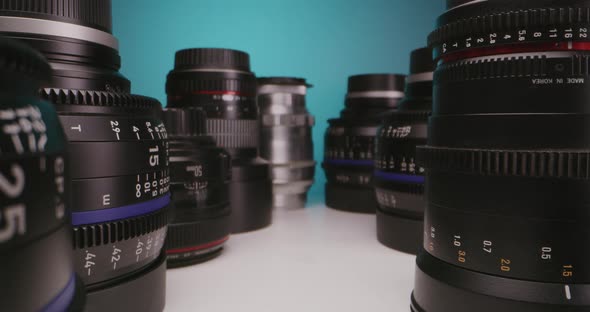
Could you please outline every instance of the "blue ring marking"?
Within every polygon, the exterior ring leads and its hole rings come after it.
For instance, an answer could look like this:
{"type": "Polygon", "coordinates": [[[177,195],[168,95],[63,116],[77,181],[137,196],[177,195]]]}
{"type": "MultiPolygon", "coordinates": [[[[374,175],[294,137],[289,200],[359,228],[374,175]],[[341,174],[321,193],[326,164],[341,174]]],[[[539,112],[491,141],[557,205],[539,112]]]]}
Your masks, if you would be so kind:
{"type": "Polygon", "coordinates": [[[337,165],[361,166],[373,166],[375,161],[371,160],[341,160],[331,159],[327,159],[323,161],[328,164],[337,165]]]}
{"type": "Polygon", "coordinates": [[[68,309],[73,300],[75,294],[76,286],[76,281],[75,274],[72,275],[66,286],[57,296],[53,298],[51,302],[43,308],[42,307],[41,312],[61,312],[68,311],[68,309]]]}
{"type": "Polygon", "coordinates": [[[413,175],[403,174],[389,173],[381,171],[375,171],[373,176],[380,178],[384,180],[396,182],[406,183],[423,184],[425,183],[425,177],[420,175],[413,175]]]}
{"type": "Polygon", "coordinates": [[[135,217],[143,215],[162,209],[170,203],[170,194],[165,194],[167,195],[152,200],[136,204],[114,208],[103,209],[99,210],[79,212],[72,212],[71,222],[74,226],[107,222],[135,217]]]}

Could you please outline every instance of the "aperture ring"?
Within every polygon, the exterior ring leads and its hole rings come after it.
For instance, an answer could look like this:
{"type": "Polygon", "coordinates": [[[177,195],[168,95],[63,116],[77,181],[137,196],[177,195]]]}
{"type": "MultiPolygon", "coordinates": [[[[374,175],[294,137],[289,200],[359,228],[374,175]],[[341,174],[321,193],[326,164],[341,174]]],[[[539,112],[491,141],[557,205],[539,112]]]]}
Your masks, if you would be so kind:
{"type": "Polygon", "coordinates": [[[533,42],[575,41],[588,41],[588,31],[590,31],[590,8],[586,7],[546,8],[525,9],[516,11],[499,13],[491,15],[476,16],[456,21],[443,25],[432,33],[428,38],[429,46],[435,47],[435,55],[439,56],[467,49],[533,42]]]}
{"type": "Polygon", "coordinates": [[[149,172],[165,170],[168,166],[168,141],[137,141],[135,142],[72,142],[69,146],[69,157],[80,161],[70,164],[72,179],[81,179],[111,177],[148,173],[149,172]]]}
{"type": "Polygon", "coordinates": [[[72,210],[77,211],[89,211],[131,205],[160,197],[166,195],[169,191],[170,180],[169,171],[165,170],[149,172],[144,174],[103,178],[72,180],[72,210]]]}
{"type": "Polygon", "coordinates": [[[536,151],[532,150],[508,150],[474,149],[442,148],[427,146],[418,148],[417,153],[419,163],[429,169],[445,171],[451,171],[472,174],[500,176],[511,176],[547,178],[590,179],[590,151],[582,150],[578,151],[556,150],[536,151]]]}
{"type": "Polygon", "coordinates": [[[162,140],[167,139],[167,133],[163,124],[158,118],[147,116],[142,117],[128,116],[108,116],[86,115],[71,115],[61,114],[59,118],[66,134],[69,142],[120,141],[139,141],[162,140]]]}

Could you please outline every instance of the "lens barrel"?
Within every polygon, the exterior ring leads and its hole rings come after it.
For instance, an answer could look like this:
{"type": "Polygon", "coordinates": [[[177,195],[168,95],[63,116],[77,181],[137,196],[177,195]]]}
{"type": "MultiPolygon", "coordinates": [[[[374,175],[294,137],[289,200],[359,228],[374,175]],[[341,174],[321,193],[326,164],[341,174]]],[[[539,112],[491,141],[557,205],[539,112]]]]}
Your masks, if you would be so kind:
{"type": "Polygon", "coordinates": [[[54,108],[47,102],[40,99],[38,93],[39,86],[51,79],[51,68],[41,55],[21,43],[1,38],[0,45],[0,275],[5,286],[0,293],[3,311],[81,311],[84,303],[84,286],[76,277],[71,257],[71,232],[68,225],[67,204],[70,188],[66,182],[68,175],[66,148],[66,139],[54,108]]]}
{"type": "Polygon", "coordinates": [[[204,110],[192,108],[185,109],[168,109],[164,111],[163,118],[169,135],[171,188],[172,197],[174,205],[174,217],[169,225],[166,243],[167,263],[169,268],[201,263],[215,257],[221,253],[224,244],[229,238],[230,228],[229,184],[231,180],[231,162],[229,154],[222,149],[216,147],[213,138],[206,135],[206,116],[204,110]]]}
{"type": "Polygon", "coordinates": [[[0,33],[21,40],[44,54],[53,69],[53,81],[42,84],[41,97],[54,104],[68,140],[69,177],[66,181],[72,190],[71,203],[71,220],[73,236],[73,260],[75,270],[85,284],[87,293],[86,311],[162,311],[165,303],[165,255],[162,251],[165,240],[169,213],[166,208],[170,202],[167,134],[161,119],[161,105],[157,100],[129,94],[130,82],[118,73],[120,61],[116,39],[111,35],[111,2],[107,0],[38,1],[34,0],[15,5],[12,1],[0,3],[0,33]]]}
{"type": "Polygon", "coordinates": [[[427,144],[427,137],[428,119],[432,109],[432,82],[435,65],[432,59],[432,51],[428,48],[422,48],[412,51],[410,65],[410,74],[406,80],[405,97],[400,103],[399,110],[386,116],[383,125],[379,128],[376,143],[374,181],[377,200],[379,207],[377,211],[377,236],[379,241],[388,247],[409,253],[416,254],[421,248],[423,239],[424,195],[424,169],[416,164],[416,147],[427,144]]]}
{"type": "Polygon", "coordinates": [[[315,162],[313,156],[312,128],[315,123],[315,119],[307,110],[305,97],[308,89],[313,86],[307,84],[305,79],[282,77],[258,78],[258,104],[261,116],[261,137],[260,156],[271,164],[271,171],[273,183],[273,206],[277,209],[287,210],[300,208],[304,208],[307,200],[307,193],[313,183],[315,168],[315,162]]]}
{"type": "Polygon", "coordinates": [[[436,59],[440,61],[434,77],[434,103],[427,146],[418,149],[418,160],[427,170],[426,186],[428,203],[425,213],[424,250],[418,255],[415,288],[412,299],[412,310],[423,312],[452,311],[569,311],[590,311],[590,271],[587,266],[590,256],[586,246],[590,237],[588,222],[590,208],[588,198],[590,141],[587,137],[589,109],[588,100],[590,65],[586,32],[590,24],[590,3],[586,1],[498,1],[473,2],[453,8],[439,18],[439,28],[429,37],[436,59]]]}
{"type": "Polygon", "coordinates": [[[345,107],[340,118],[328,120],[329,126],[325,135],[325,146],[323,167],[327,180],[326,189],[326,203],[328,207],[346,211],[368,213],[376,213],[377,203],[373,187],[374,155],[375,141],[378,128],[384,115],[397,110],[399,103],[404,95],[405,76],[394,74],[370,74],[349,77],[345,107]]]}
{"type": "Polygon", "coordinates": [[[185,108],[194,107],[203,109],[207,116],[207,134],[214,138],[218,146],[227,150],[232,158],[232,179],[229,192],[231,211],[231,231],[237,233],[255,230],[268,226],[271,222],[272,212],[272,184],[269,177],[269,166],[258,157],[259,139],[259,130],[258,109],[256,103],[257,85],[255,76],[250,70],[249,54],[235,50],[202,48],[177,51],[175,58],[175,68],[168,74],[166,86],[169,108],[185,108]]]}
{"type": "Polygon", "coordinates": [[[118,93],[47,88],[42,91],[42,96],[55,104],[69,141],[70,179],[73,190],[72,203],[72,221],[74,237],[74,262],[78,273],[85,283],[88,294],[88,311],[102,311],[106,308],[122,311],[127,308],[142,306],[144,311],[162,311],[165,300],[165,256],[161,251],[165,241],[168,216],[166,208],[170,202],[169,188],[168,147],[166,130],[159,116],[161,109],[158,100],[134,95],[118,93]],[[150,294],[151,302],[141,303],[140,298],[150,294]]]}

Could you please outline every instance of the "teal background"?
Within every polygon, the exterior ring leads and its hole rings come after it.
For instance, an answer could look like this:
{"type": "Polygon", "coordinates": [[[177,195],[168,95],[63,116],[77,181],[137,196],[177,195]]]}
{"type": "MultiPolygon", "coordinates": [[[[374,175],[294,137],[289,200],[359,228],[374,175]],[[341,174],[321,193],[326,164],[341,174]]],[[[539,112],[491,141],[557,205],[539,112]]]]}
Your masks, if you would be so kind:
{"type": "Polygon", "coordinates": [[[392,72],[407,74],[410,50],[426,45],[426,37],[433,27],[436,17],[444,10],[444,0],[296,0],[116,0],[113,2],[114,34],[119,38],[122,60],[122,73],[132,81],[132,89],[134,93],[158,98],[165,106],[166,100],[164,87],[167,73],[173,66],[174,53],[179,49],[197,47],[215,47],[239,49],[250,53],[253,71],[259,76],[295,76],[305,78],[316,87],[309,91],[307,99],[309,109],[318,121],[314,130],[315,159],[318,163],[316,174],[316,182],[310,194],[311,202],[323,201],[324,175],[320,165],[323,155],[323,137],[327,124],[327,119],[337,117],[343,106],[347,77],[354,74],[392,72]]]}

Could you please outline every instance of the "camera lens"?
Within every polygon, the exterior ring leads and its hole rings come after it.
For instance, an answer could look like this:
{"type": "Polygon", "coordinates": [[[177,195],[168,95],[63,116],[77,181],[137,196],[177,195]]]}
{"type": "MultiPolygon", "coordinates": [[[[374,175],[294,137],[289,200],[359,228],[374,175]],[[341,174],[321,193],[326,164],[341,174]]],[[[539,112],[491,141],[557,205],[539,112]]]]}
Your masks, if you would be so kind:
{"type": "Polygon", "coordinates": [[[590,142],[587,137],[589,112],[588,97],[590,68],[587,33],[590,22],[590,3],[585,1],[470,1],[453,8],[439,18],[439,27],[429,39],[439,64],[434,76],[434,101],[427,146],[418,150],[418,160],[427,170],[426,186],[428,202],[425,214],[424,251],[418,256],[415,288],[412,300],[413,311],[507,311],[590,311],[590,279],[588,242],[590,233],[587,223],[590,205],[588,201],[590,142]]]}
{"type": "Polygon", "coordinates": [[[432,51],[428,48],[423,48],[412,51],[410,65],[410,75],[406,80],[405,97],[400,103],[399,110],[386,116],[383,123],[377,132],[374,180],[376,196],[379,207],[377,211],[377,236],[379,241],[389,247],[405,252],[414,254],[418,252],[422,244],[423,239],[424,191],[424,169],[416,164],[416,146],[426,145],[428,120],[432,107],[432,81],[435,64],[432,60],[432,51]]]}
{"type": "Polygon", "coordinates": [[[41,97],[55,105],[68,141],[68,184],[72,187],[71,204],[71,221],[73,234],[74,268],[86,287],[87,294],[86,311],[162,311],[165,301],[165,253],[161,252],[164,244],[168,219],[166,208],[170,202],[168,168],[168,146],[165,129],[160,119],[161,105],[157,100],[116,91],[129,91],[129,82],[118,73],[119,61],[116,39],[110,34],[111,14],[111,1],[66,1],[29,1],[16,5],[11,2],[0,3],[0,33],[25,42],[44,54],[54,70],[51,82],[42,84],[41,97]]]}
{"type": "Polygon", "coordinates": [[[188,108],[186,109],[168,109],[164,111],[164,120],[169,138],[171,190],[174,206],[174,217],[169,225],[166,241],[166,252],[168,256],[168,267],[179,267],[203,262],[213,258],[221,253],[223,246],[229,237],[230,230],[229,183],[231,179],[231,164],[229,154],[222,149],[216,147],[213,138],[206,135],[206,114],[200,109],[188,108]]]}
{"type": "Polygon", "coordinates": [[[258,104],[260,111],[262,124],[260,154],[262,158],[270,162],[273,185],[273,207],[280,209],[293,209],[306,207],[307,193],[313,182],[315,167],[313,156],[312,127],[315,123],[314,117],[307,111],[305,97],[309,86],[304,79],[283,77],[258,78],[258,104]]]}
{"type": "Polygon", "coordinates": [[[3,308],[7,311],[80,311],[83,305],[83,284],[77,282],[71,257],[71,232],[67,223],[66,204],[68,194],[66,156],[66,140],[55,111],[51,104],[41,100],[38,95],[40,84],[49,80],[51,76],[51,69],[41,55],[20,43],[1,38],[0,44],[0,275],[5,285],[0,293],[3,308]]]}
{"type": "Polygon", "coordinates": [[[244,232],[263,228],[271,223],[272,207],[272,184],[269,178],[269,166],[258,157],[259,139],[259,125],[256,101],[257,85],[255,76],[250,70],[249,54],[240,51],[223,49],[202,49],[182,50],[177,52],[175,58],[175,68],[168,74],[166,88],[168,99],[168,107],[175,108],[197,107],[203,109],[207,116],[207,134],[214,138],[218,146],[227,150],[232,158],[232,179],[229,192],[231,212],[231,231],[235,233],[244,232]]]}
{"type": "Polygon", "coordinates": [[[21,40],[44,54],[51,64],[53,69],[53,86],[58,88],[120,92],[130,92],[130,82],[118,72],[120,65],[120,57],[118,53],[118,41],[112,34],[111,0],[31,0],[29,1],[0,1],[0,34],[12,38],[21,40]]]}
{"type": "Polygon", "coordinates": [[[77,271],[86,285],[88,296],[87,311],[119,311],[139,309],[143,311],[162,311],[165,300],[165,256],[162,252],[168,220],[166,208],[170,201],[169,195],[168,146],[165,129],[159,118],[161,107],[157,100],[134,95],[95,91],[84,91],[60,89],[43,89],[42,96],[55,104],[69,142],[70,173],[72,189],[72,220],[74,239],[74,262],[77,271]],[[144,296],[149,296],[150,301],[143,301],[144,296]]]}
{"type": "Polygon", "coordinates": [[[325,146],[323,167],[327,180],[326,189],[326,202],[327,206],[335,209],[354,212],[375,213],[377,206],[373,184],[373,162],[376,133],[384,115],[397,110],[399,102],[403,98],[405,76],[394,74],[369,74],[349,77],[345,107],[340,118],[328,120],[329,126],[325,135],[325,146]]]}

